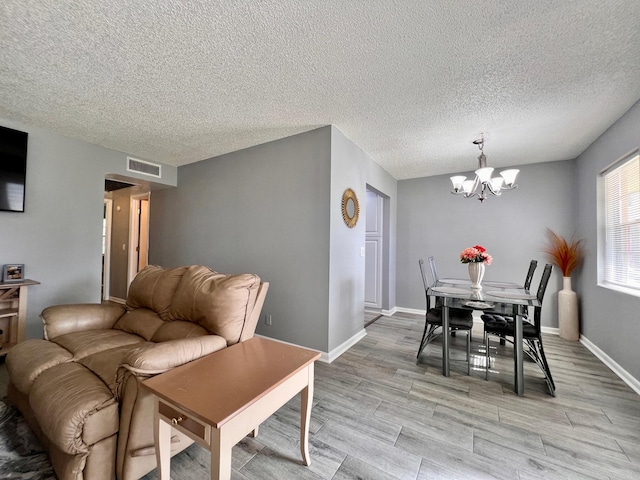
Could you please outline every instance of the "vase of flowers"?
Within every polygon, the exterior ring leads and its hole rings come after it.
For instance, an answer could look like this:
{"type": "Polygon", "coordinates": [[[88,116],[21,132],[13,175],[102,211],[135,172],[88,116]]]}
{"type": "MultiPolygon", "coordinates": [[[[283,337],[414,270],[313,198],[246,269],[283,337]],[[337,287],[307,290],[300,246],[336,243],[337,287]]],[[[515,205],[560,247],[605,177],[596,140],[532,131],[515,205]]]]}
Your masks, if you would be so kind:
{"type": "Polygon", "coordinates": [[[548,228],[549,242],[545,249],[550,261],[561,270],[563,275],[563,289],[558,292],[558,318],[559,334],[561,338],[574,341],[579,340],[579,326],[577,294],[572,290],[571,283],[571,274],[576,267],[581,263],[584,255],[583,240],[576,240],[572,238],[568,241],[548,228]]]}
{"type": "Polygon", "coordinates": [[[485,248],[480,245],[476,245],[465,249],[460,253],[460,259],[461,263],[468,264],[468,270],[471,283],[471,289],[476,290],[481,290],[482,288],[481,284],[485,271],[485,265],[490,265],[493,259],[491,255],[487,253],[485,248]]]}

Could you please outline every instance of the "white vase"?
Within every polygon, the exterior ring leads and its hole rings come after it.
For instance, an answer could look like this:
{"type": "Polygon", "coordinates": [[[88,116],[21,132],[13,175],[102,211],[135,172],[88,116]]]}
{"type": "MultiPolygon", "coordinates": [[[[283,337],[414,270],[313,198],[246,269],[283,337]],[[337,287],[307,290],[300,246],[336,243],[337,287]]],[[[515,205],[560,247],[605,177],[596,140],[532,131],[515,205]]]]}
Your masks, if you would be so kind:
{"type": "Polygon", "coordinates": [[[577,294],[571,288],[571,277],[563,277],[563,289],[558,292],[558,312],[559,334],[561,338],[568,340],[575,341],[579,340],[579,328],[578,309],[577,294]]]}
{"type": "Polygon", "coordinates": [[[471,289],[476,290],[481,290],[482,288],[481,284],[485,271],[485,266],[483,262],[468,262],[468,269],[469,275],[471,282],[471,289]]]}

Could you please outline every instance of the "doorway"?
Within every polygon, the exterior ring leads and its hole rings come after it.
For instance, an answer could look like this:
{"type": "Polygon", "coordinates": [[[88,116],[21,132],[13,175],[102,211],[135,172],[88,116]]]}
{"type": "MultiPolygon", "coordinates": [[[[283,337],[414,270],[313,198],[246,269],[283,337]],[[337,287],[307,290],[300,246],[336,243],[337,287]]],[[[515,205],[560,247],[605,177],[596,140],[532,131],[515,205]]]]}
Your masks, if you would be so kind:
{"type": "Polygon", "coordinates": [[[102,288],[101,297],[102,301],[109,301],[125,304],[129,285],[139,270],[145,267],[148,261],[148,254],[150,198],[151,185],[146,182],[109,174],[105,179],[103,222],[102,288]]]}
{"type": "Polygon", "coordinates": [[[384,225],[384,198],[375,191],[367,188],[366,195],[366,222],[365,245],[365,309],[370,309],[381,310],[383,306],[383,282],[384,276],[383,261],[385,244],[384,225]]]}
{"type": "Polygon", "coordinates": [[[127,287],[131,283],[136,274],[148,264],[148,247],[149,225],[149,193],[145,193],[131,196],[130,218],[129,239],[129,253],[128,270],[127,287]]]}

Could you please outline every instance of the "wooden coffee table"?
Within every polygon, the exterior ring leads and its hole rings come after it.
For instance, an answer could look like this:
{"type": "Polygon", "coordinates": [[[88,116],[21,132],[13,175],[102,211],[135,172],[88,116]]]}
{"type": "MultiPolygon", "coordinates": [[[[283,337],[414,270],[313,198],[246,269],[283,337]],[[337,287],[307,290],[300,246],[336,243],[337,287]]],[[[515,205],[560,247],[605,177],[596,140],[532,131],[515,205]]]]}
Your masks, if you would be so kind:
{"type": "Polygon", "coordinates": [[[299,392],[301,397],[300,450],[305,465],[309,465],[308,434],[313,394],[314,362],[321,356],[318,352],[259,337],[255,337],[144,381],[141,385],[155,395],[156,403],[154,428],[156,452],[158,463],[158,479],[170,479],[170,439],[172,426],[211,451],[211,479],[230,479],[232,447],[249,433],[257,434],[259,425],[299,392]]]}

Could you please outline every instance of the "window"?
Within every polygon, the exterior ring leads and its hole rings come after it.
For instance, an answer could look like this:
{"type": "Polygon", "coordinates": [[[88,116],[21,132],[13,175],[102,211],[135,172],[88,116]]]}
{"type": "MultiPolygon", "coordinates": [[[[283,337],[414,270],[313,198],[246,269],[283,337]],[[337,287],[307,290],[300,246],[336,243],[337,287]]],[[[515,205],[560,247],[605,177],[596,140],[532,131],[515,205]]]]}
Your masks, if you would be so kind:
{"type": "Polygon", "coordinates": [[[615,163],[601,173],[603,192],[602,225],[604,229],[601,239],[601,251],[602,267],[600,271],[601,285],[640,296],[640,156],[636,150],[615,163]]]}

